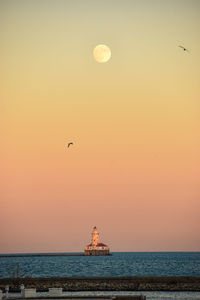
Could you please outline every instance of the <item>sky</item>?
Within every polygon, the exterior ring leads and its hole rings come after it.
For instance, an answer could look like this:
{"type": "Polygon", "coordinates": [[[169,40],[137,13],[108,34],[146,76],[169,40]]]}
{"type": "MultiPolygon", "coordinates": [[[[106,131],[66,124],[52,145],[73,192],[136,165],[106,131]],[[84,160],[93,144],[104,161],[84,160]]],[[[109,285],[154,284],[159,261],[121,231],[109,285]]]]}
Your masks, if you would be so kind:
{"type": "Polygon", "coordinates": [[[196,0],[65,0],[0,0],[0,116],[1,138],[0,199],[0,253],[59,252],[82,252],[85,246],[90,243],[93,226],[97,226],[100,234],[100,241],[107,244],[112,251],[200,251],[200,103],[200,1],[196,0]],[[98,44],[106,44],[113,53],[108,63],[99,63],[94,60],[93,49],[98,44]],[[183,51],[178,45],[184,45],[190,52],[183,51]],[[71,141],[75,144],[67,149],[67,143],[71,141]]]}

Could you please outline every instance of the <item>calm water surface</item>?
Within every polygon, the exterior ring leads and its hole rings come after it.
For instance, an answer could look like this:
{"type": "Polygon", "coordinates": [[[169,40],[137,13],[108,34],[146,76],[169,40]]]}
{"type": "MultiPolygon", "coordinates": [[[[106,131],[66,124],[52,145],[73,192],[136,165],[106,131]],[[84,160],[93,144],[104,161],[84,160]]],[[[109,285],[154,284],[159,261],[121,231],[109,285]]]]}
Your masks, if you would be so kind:
{"type": "Polygon", "coordinates": [[[200,252],[151,252],[141,253],[131,252],[127,253],[123,252],[113,253],[113,256],[76,256],[34,257],[8,257],[4,258],[0,256],[0,278],[11,277],[17,274],[20,277],[71,277],[84,277],[107,276],[200,276],[200,252]]]}

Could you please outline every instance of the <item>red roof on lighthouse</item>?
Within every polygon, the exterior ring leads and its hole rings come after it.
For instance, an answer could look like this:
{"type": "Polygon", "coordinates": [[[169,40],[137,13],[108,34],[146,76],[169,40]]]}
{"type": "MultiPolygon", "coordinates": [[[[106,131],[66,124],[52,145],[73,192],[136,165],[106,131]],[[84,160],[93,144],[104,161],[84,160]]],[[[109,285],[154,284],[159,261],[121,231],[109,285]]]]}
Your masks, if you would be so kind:
{"type": "Polygon", "coordinates": [[[103,243],[99,243],[95,246],[99,247],[97,246],[101,247],[105,247],[103,246],[107,247],[108,246],[103,243]]]}
{"type": "MultiPolygon", "coordinates": [[[[109,247],[103,243],[99,243],[95,246],[98,247],[109,247]]],[[[87,244],[87,247],[93,246],[91,242],[88,246],[87,244]]]]}

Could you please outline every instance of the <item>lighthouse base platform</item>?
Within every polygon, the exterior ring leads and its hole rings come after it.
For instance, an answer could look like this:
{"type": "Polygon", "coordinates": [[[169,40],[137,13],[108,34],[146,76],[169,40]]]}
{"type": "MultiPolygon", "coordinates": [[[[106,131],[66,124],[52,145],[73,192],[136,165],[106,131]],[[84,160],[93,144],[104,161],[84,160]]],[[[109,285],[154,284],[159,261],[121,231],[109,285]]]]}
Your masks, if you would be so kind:
{"type": "Polygon", "coordinates": [[[85,256],[99,256],[112,255],[110,254],[108,249],[104,250],[101,250],[94,249],[90,250],[85,250],[85,256]]]}

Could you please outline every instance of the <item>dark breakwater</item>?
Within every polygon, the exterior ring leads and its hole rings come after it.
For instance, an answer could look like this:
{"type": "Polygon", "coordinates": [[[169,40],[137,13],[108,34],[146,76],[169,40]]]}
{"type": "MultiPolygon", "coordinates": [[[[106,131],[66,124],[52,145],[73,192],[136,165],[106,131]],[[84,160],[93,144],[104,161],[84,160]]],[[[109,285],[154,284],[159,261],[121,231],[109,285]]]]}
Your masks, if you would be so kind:
{"type": "Polygon", "coordinates": [[[24,284],[26,288],[35,288],[39,291],[48,291],[48,288],[55,287],[61,287],[65,291],[200,291],[200,277],[107,277],[77,278],[68,277],[64,278],[8,278],[0,279],[0,289],[5,290],[5,286],[9,284],[10,292],[20,292],[20,285],[24,284]]]}

